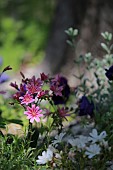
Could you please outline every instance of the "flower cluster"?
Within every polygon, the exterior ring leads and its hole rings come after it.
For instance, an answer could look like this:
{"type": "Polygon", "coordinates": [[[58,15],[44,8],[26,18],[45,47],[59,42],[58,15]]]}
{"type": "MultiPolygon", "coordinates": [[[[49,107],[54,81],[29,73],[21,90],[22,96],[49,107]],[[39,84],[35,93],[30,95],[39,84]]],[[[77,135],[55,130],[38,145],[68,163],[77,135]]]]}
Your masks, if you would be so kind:
{"type": "Polygon", "coordinates": [[[70,93],[70,88],[65,77],[63,77],[58,75],[53,79],[52,79],[51,83],[50,88],[53,92],[52,100],[53,99],[55,105],[60,104],[65,104],[69,97],[70,93]]]}
{"type": "Polygon", "coordinates": [[[61,160],[63,155],[61,153],[60,149],[57,148],[59,148],[58,145],[59,143],[61,146],[65,146],[66,143],[71,145],[70,146],[72,147],[72,152],[70,148],[70,152],[68,154],[68,159],[73,159],[73,161],[76,160],[76,153],[79,152],[84,155],[84,160],[86,156],[87,157],[90,159],[91,159],[97,155],[101,154],[102,149],[110,148],[108,147],[108,143],[105,139],[107,135],[105,131],[101,132],[98,136],[98,133],[96,129],[93,129],[91,133],[87,136],[80,135],[80,136],[75,138],[71,138],[65,141],[65,139],[66,133],[60,133],[60,134],[55,136],[55,138],[52,142],[52,144],[48,147],[47,151],[43,151],[42,154],[42,156],[38,156],[38,160],[36,160],[37,164],[49,164],[47,163],[51,162],[55,164],[56,161],[55,158],[56,157],[61,160]],[[73,151],[73,158],[70,157],[70,156],[72,153],[73,151]],[[64,145],[64,141],[66,142],[64,145]]]}
{"type": "Polygon", "coordinates": [[[105,141],[106,135],[107,137],[106,131],[103,131],[98,135],[97,129],[93,129],[91,133],[90,132],[89,136],[85,136],[81,135],[80,136],[76,138],[72,138],[68,140],[68,143],[70,143],[72,147],[75,147],[75,152],[76,150],[80,152],[84,151],[84,154],[88,156],[88,158],[92,158],[96,155],[100,154],[100,152],[102,148],[103,147],[107,148],[108,147],[108,143],[109,142],[105,141]]]}
{"type": "MultiPolygon", "coordinates": [[[[50,78],[49,75],[42,73],[39,78],[36,78],[34,75],[33,77],[29,79],[24,77],[23,73],[21,73],[22,77],[23,77],[20,86],[19,86],[15,83],[17,82],[9,84],[17,90],[17,91],[13,96],[13,97],[16,101],[25,108],[25,112],[24,113],[30,121],[32,124],[34,121],[39,122],[41,117],[43,116],[42,111],[42,110],[40,107],[40,105],[43,99],[44,100],[49,101],[49,103],[56,105],[57,110],[56,108],[55,112],[56,112],[58,117],[63,118],[64,118],[69,115],[68,112],[68,110],[64,107],[60,106],[60,104],[64,104],[68,100],[70,93],[70,89],[66,78],[62,76],[58,75],[55,76],[55,78],[50,78]]],[[[43,115],[48,116],[53,113],[52,112],[47,110],[45,107],[46,113],[43,115]]]]}

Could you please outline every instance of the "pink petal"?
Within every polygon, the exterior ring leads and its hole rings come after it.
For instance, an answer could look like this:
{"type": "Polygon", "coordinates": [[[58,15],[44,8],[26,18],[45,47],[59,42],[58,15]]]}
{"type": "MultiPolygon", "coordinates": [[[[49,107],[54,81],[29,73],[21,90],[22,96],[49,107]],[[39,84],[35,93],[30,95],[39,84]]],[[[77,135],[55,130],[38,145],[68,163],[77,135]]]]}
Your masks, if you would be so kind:
{"type": "Polygon", "coordinates": [[[39,117],[35,117],[36,122],[40,122],[40,121],[39,117]]]}
{"type": "Polygon", "coordinates": [[[44,115],[42,114],[38,114],[38,117],[42,117],[44,115]]]}
{"type": "Polygon", "coordinates": [[[38,113],[39,114],[43,111],[41,110],[39,110],[38,113]]]}
{"type": "Polygon", "coordinates": [[[27,115],[28,115],[28,111],[24,111],[24,114],[27,115]]]}
{"type": "Polygon", "coordinates": [[[30,121],[32,124],[35,118],[33,116],[30,120],[30,121]]]}
{"type": "Polygon", "coordinates": [[[29,118],[27,119],[30,119],[34,116],[31,115],[26,116],[29,118]]]}

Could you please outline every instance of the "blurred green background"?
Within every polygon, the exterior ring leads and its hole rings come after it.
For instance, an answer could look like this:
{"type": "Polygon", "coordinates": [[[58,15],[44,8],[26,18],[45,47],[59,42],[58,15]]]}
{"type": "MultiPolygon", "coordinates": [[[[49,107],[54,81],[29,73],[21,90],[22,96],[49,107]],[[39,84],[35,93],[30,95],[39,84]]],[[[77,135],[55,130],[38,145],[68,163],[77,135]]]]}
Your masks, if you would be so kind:
{"type": "Polygon", "coordinates": [[[13,71],[17,71],[19,68],[21,64],[36,63],[37,63],[43,60],[44,55],[44,51],[46,44],[48,36],[49,28],[50,28],[54,10],[55,6],[55,0],[43,0],[45,1],[39,0],[0,0],[0,55],[3,59],[4,63],[3,67],[10,65],[13,69],[13,71]]]}

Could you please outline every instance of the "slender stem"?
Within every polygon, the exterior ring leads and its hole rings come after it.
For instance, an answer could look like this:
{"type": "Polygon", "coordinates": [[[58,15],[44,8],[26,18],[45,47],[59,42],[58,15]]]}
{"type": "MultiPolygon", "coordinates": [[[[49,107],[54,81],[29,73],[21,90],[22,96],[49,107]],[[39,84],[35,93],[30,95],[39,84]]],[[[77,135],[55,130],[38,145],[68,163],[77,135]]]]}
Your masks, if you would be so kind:
{"type": "Polygon", "coordinates": [[[26,139],[28,141],[30,141],[29,145],[31,143],[32,133],[32,124],[29,119],[28,133],[26,139]]]}

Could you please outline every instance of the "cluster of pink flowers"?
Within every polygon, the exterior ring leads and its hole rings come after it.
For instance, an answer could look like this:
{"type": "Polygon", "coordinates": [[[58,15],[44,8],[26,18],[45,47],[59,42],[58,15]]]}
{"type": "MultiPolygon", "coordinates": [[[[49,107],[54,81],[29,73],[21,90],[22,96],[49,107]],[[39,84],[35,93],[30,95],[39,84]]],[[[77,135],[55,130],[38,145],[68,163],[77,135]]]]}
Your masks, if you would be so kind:
{"type": "MultiPolygon", "coordinates": [[[[25,78],[25,77],[22,72],[21,74],[23,78],[19,87],[16,83],[17,82],[9,84],[17,90],[17,91],[13,96],[13,98],[17,101],[25,108],[25,112],[24,113],[30,121],[32,124],[34,121],[39,122],[41,117],[43,116],[42,111],[42,110],[40,107],[40,102],[42,99],[47,100],[48,98],[49,102],[51,99],[54,103],[55,105],[55,100],[59,98],[59,96],[61,101],[65,102],[67,101],[63,101],[66,97],[68,98],[69,97],[64,95],[67,93],[65,92],[67,89],[66,89],[68,86],[68,90],[70,93],[69,88],[69,87],[65,78],[60,76],[61,75],[56,75],[55,78],[49,78],[49,75],[43,74],[45,73],[40,74],[40,78],[36,78],[34,75],[31,79],[25,78]],[[45,91],[44,87],[45,83],[48,87],[45,91]]],[[[63,107],[60,109],[59,105],[57,110],[58,114],[58,116],[62,118],[66,116],[67,116],[67,110],[63,107]]],[[[63,103],[58,103],[61,104],[63,103]]],[[[50,115],[49,113],[48,115],[50,115]]]]}

